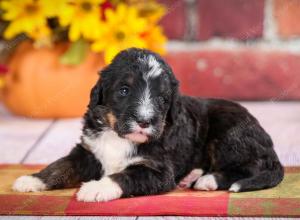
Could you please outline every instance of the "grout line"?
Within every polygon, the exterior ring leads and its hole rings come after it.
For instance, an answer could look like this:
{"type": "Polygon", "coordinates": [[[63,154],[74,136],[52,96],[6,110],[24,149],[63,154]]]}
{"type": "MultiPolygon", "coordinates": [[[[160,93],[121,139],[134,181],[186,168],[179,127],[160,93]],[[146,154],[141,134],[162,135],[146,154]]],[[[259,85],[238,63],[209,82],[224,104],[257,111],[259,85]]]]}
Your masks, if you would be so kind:
{"type": "Polygon", "coordinates": [[[29,149],[21,160],[20,163],[23,164],[30,154],[36,149],[39,144],[44,138],[46,135],[50,130],[56,122],[58,120],[54,119],[42,133],[35,142],[30,149],[29,149]]]}
{"type": "Polygon", "coordinates": [[[264,40],[252,41],[247,41],[247,44],[243,41],[238,40],[234,39],[225,39],[214,37],[209,40],[205,41],[193,42],[180,41],[172,40],[167,43],[167,49],[169,52],[178,51],[190,51],[216,50],[227,50],[250,49],[260,49],[268,51],[277,51],[288,52],[294,54],[300,54],[300,39],[293,39],[282,41],[272,42],[264,40]]]}
{"type": "Polygon", "coordinates": [[[193,41],[197,39],[198,31],[198,24],[199,16],[197,12],[197,6],[199,3],[195,0],[186,0],[184,5],[185,9],[185,27],[183,39],[186,41],[193,41]]]}
{"type": "Polygon", "coordinates": [[[272,0],[265,0],[264,13],[264,19],[263,38],[268,41],[277,40],[278,40],[277,31],[277,27],[274,15],[274,5],[272,0]]]}

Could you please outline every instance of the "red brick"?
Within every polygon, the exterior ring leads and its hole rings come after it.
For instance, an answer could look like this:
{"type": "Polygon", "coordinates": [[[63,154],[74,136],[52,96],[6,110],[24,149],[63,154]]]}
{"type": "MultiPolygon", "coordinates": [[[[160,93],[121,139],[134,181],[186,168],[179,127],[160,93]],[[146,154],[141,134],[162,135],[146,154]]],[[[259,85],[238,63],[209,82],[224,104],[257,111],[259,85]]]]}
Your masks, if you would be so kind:
{"type": "Polygon", "coordinates": [[[246,49],[248,50],[230,51],[225,51],[217,50],[213,51],[175,52],[170,52],[166,57],[174,71],[181,84],[180,88],[183,93],[194,96],[227,98],[238,100],[300,100],[300,55],[296,55],[280,52],[268,52],[246,49]]]}
{"type": "Polygon", "coordinates": [[[300,0],[275,0],[274,5],[274,12],[277,23],[278,28],[278,32],[280,36],[285,37],[300,36],[300,0]]]}
{"type": "Polygon", "coordinates": [[[206,40],[214,36],[226,37],[244,40],[252,39],[256,38],[261,37],[263,32],[264,6],[264,1],[262,0],[199,0],[198,4],[199,22],[199,28],[198,39],[202,40],[206,40]]]}
{"type": "Polygon", "coordinates": [[[166,15],[164,16],[160,22],[164,29],[164,31],[169,39],[183,39],[185,31],[186,26],[185,19],[185,13],[184,0],[175,0],[177,1],[171,0],[159,0],[159,2],[165,5],[167,9],[166,15]]]}

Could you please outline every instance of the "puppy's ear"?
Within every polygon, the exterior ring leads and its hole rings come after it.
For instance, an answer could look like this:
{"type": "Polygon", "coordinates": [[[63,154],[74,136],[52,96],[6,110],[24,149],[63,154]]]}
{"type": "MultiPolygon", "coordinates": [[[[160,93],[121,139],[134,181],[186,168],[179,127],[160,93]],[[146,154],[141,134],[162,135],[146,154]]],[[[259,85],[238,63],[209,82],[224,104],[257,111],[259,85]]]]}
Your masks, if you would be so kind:
{"type": "Polygon", "coordinates": [[[90,101],[88,105],[88,108],[93,108],[97,106],[97,105],[101,105],[103,100],[103,88],[102,84],[101,79],[99,79],[96,84],[92,89],[90,95],[90,101]]]}
{"type": "Polygon", "coordinates": [[[167,114],[167,121],[172,124],[177,120],[178,114],[178,104],[179,106],[178,100],[180,95],[179,92],[179,83],[177,79],[175,77],[173,73],[171,75],[171,83],[172,95],[171,102],[169,110],[167,114]]]}

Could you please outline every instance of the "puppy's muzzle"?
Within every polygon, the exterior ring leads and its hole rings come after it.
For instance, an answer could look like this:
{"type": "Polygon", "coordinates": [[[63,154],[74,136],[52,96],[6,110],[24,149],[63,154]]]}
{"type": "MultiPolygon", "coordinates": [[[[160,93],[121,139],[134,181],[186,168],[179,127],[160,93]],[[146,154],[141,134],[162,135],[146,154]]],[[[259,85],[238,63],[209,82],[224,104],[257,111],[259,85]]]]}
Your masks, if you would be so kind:
{"type": "Polygon", "coordinates": [[[132,126],[131,133],[125,135],[125,139],[126,138],[134,142],[141,143],[147,142],[152,134],[153,130],[153,125],[151,124],[151,120],[142,119],[138,119],[133,122],[132,121],[132,126]]]}
{"type": "Polygon", "coordinates": [[[150,120],[137,120],[137,123],[140,128],[144,129],[150,127],[150,120]]]}

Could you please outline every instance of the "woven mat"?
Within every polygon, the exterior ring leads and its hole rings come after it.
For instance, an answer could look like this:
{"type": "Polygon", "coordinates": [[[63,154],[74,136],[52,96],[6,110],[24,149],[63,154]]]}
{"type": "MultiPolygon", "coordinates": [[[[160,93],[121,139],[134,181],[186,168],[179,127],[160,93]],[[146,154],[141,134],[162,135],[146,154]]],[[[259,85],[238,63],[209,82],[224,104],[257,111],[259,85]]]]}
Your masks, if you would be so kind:
{"type": "Polygon", "coordinates": [[[246,216],[267,217],[282,216],[295,217],[300,216],[300,167],[287,167],[284,181],[278,186],[272,189],[242,193],[229,193],[224,191],[206,192],[187,190],[178,190],[162,195],[137,197],[120,199],[104,203],[92,203],[78,202],[75,195],[78,189],[55,190],[51,191],[32,193],[19,193],[11,191],[11,186],[14,180],[19,176],[32,173],[37,171],[44,167],[40,165],[0,165],[0,214],[5,215],[104,215],[146,216],[161,215],[202,216],[246,216]]]}

